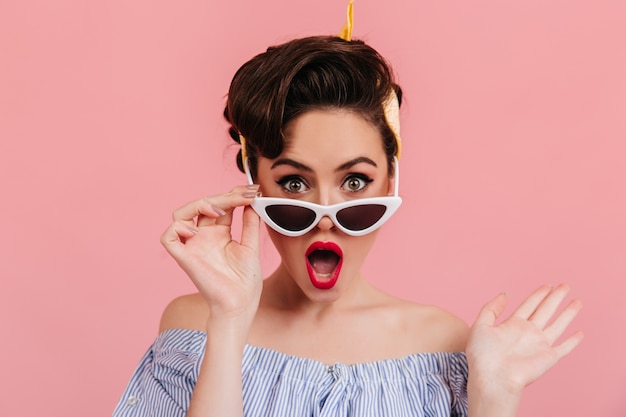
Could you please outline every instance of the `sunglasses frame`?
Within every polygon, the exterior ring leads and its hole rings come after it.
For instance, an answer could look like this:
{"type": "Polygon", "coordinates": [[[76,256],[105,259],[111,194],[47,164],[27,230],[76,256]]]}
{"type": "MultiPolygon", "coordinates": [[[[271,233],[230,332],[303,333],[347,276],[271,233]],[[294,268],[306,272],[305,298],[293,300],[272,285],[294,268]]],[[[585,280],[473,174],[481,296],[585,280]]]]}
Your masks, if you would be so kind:
{"type": "MultiPolygon", "coordinates": [[[[399,185],[399,160],[394,156],[394,195],[390,196],[372,197],[352,200],[330,205],[322,205],[314,203],[290,198],[256,197],[251,206],[266,224],[276,231],[286,236],[293,237],[301,236],[307,233],[315,227],[323,217],[328,216],[333,222],[336,227],[345,233],[351,236],[362,236],[372,232],[384,224],[395,212],[401,204],[402,200],[398,195],[399,185]],[[315,220],[307,227],[301,230],[294,231],[283,228],[272,220],[267,213],[265,208],[274,205],[284,205],[305,208],[311,210],[315,215],[315,220]],[[372,204],[377,205],[382,205],[386,207],[385,213],[373,225],[361,230],[354,230],[348,229],[341,224],[337,218],[337,213],[346,208],[372,204]]],[[[249,168],[249,162],[247,156],[244,161],[244,168],[249,184],[254,184],[249,168]]]]}

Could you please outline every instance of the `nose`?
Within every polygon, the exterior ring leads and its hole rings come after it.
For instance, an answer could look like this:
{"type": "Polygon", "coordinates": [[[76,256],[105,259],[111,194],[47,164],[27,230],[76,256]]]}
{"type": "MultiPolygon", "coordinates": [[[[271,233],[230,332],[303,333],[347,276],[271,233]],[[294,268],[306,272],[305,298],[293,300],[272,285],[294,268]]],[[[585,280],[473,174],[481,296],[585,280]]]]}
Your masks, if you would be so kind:
{"type": "MultiPolygon", "coordinates": [[[[323,205],[330,205],[339,201],[333,201],[334,197],[336,199],[332,194],[330,186],[321,187],[321,185],[317,195],[317,203],[323,205]]],[[[320,220],[316,226],[317,229],[323,231],[331,230],[335,228],[335,225],[332,220],[329,216],[323,216],[320,220]]]]}
{"type": "Polygon", "coordinates": [[[335,225],[330,217],[326,216],[323,216],[320,220],[316,226],[316,228],[322,231],[326,231],[331,230],[335,228],[335,225]]]}

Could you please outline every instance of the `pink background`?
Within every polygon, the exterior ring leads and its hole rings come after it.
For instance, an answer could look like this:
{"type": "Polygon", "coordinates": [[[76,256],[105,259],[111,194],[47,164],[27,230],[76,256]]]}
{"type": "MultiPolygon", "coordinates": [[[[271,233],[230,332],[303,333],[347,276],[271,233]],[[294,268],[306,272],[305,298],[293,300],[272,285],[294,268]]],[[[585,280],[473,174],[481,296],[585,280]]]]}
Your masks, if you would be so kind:
{"type": "MultiPolygon", "coordinates": [[[[269,45],[307,34],[335,34],[344,22],[345,0],[290,1],[32,0],[0,1],[0,274],[1,359],[0,414],[8,416],[109,416],[141,355],[155,337],[160,313],[169,300],[194,288],[159,244],[159,234],[168,225],[171,211],[191,199],[223,191],[245,180],[232,164],[235,151],[221,115],[230,78],[240,64],[269,45]]],[[[365,270],[372,281],[405,298],[441,305],[471,322],[484,301],[505,290],[515,304],[540,283],[569,282],[587,307],[573,325],[587,332],[583,345],[545,377],[527,389],[519,416],[626,416],[625,304],[626,250],[626,8],[622,0],[475,0],[471,1],[357,0],[355,35],[368,41],[393,63],[407,98],[402,112],[404,145],[401,192],[406,202],[384,230],[365,270]]],[[[264,259],[267,271],[276,260],[267,237],[264,259]]]]}

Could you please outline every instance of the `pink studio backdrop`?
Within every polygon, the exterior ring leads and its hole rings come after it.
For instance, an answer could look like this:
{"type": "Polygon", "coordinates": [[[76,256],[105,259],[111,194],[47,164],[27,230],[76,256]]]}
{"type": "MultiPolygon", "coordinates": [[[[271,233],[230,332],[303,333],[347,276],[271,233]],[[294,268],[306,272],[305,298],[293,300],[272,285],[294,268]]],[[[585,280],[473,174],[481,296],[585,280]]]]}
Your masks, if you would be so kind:
{"type": "MultiPolygon", "coordinates": [[[[336,33],[345,19],[345,0],[268,1],[24,0],[0,2],[0,219],[0,296],[1,344],[0,416],[109,416],[140,357],[156,335],[160,312],[169,300],[194,288],[159,244],[159,234],[168,225],[171,211],[189,200],[226,190],[245,180],[232,163],[236,149],[228,138],[221,114],[230,78],[241,63],[270,45],[303,35],[336,33]]],[[[587,305],[573,326],[587,332],[582,346],[526,392],[520,416],[626,416],[626,364],[625,357],[626,191],[626,8],[621,0],[439,1],[389,0],[357,0],[355,35],[368,41],[393,63],[407,98],[402,111],[404,146],[401,191],[405,204],[383,231],[365,270],[371,280],[393,293],[417,301],[441,305],[471,322],[481,305],[499,291],[507,291],[515,305],[538,284],[568,282],[587,305]]],[[[266,238],[266,271],[276,262],[266,238]]]]}

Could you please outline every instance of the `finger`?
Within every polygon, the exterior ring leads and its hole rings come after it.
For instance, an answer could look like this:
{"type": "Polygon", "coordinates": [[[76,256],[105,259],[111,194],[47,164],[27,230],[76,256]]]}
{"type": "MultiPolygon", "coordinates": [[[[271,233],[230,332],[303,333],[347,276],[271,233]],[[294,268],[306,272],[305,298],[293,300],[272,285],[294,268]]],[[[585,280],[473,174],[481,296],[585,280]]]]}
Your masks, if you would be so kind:
{"type": "Polygon", "coordinates": [[[573,300],[568,305],[557,317],[552,324],[545,329],[544,333],[552,345],[566,330],[582,308],[582,302],[579,300],[573,300]]]}
{"type": "MultiPolygon", "coordinates": [[[[244,191],[240,194],[245,200],[243,206],[245,207],[251,204],[254,199],[261,195],[258,191],[258,185],[250,185],[244,187],[244,191]]],[[[218,225],[228,226],[229,228],[232,224],[232,220],[234,211],[234,207],[230,209],[226,209],[224,215],[223,215],[216,219],[215,223],[218,225]]]]}
{"type": "Polygon", "coordinates": [[[205,216],[211,218],[219,217],[223,211],[219,206],[214,206],[212,203],[214,197],[207,197],[193,201],[179,208],[173,212],[172,217],[174,221],[192,221],[201,216],[205,216]]]}
{"type": "Polygon", "coordinates": [[[517,308],[512,315],[523,319],[528,320],[537,308],[546,297],[552,290],[551,286],[546,285],[541,287],[536,290],[517,308]]]}
{"type": "Polygon", "coordinates": [[[174,211],[173,216],[173,220],[178,220],[189,221],[202,215],[211,218],[217,218],[221,216],[226,212],[239,206],[248,205],[257,195],[256,190],[258,186],[239,186],[227,193],[214,196],[206,197],[191,202],[174,211]]]}
{"type": "Polygon", "coordinates": [[[529,320],[543,329],[548,323],[564,300],[570,289],[568,285],[563,284],[560,285],[550,292],[533,313],[529,320]]]}
{"type": "Polygon", "coordinates": [[[584,335],[582,331],[578,331],[567,339],[562,343],[554,348],[554,350],[559,360],[571,353],[582,341],[584,339],[584,335]]]}
{"type": "Polygon", "coordinates": [[[507,301],[506,293],[502,293],[497,296],[484,305],[475,321],[474,325],[487,325],[492,326],[505,309],[507,301]]]}
{"type": "Polygon", "coordinates": [[[244,209],[242,226],[241,241],[240,243],[244,246],[248,247],[258,253],[259,249],[259,241],[260,219],[256,212],[250,207],[245,207],[244,209]]]}
{"type": "Polygon", "coordinates": [[[221,225],[230,227],[232,224],[234,209],[230,209],[232,210],[225,211],[223,215],[216,219],[215,220],[215,224],[217,225],[221,225]]]}
{"type": "Polygon", "coordinates": [[[219,215],[217,216],[207,216],[203,214],[198,215],[197,222],[197,227],[203,227],[210,226],[214,224],[222,217],[228,213],[217,206],[212,206],[213,211],[219,215]]]}
{"type": "Polygon", "coordinates": [[[174,222],[165,230],[160,239],[162,244],[172,255],[176,257],[184,247],[184,244],[186,240],[191,238],[197,234],[197,229],[193,228],[182,222],[174,222]]]}

